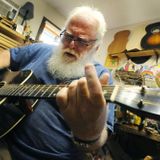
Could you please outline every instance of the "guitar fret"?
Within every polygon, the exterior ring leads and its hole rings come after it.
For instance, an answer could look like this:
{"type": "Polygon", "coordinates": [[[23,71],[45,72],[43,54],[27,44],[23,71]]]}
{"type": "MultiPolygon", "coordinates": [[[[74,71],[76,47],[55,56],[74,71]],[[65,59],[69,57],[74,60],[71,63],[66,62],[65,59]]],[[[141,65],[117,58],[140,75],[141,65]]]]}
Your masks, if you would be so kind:
{"type": "Polygon", "coordinates": [[[22,92],[19,92],[19,95],[23,95],[27,90],[28,92],[28,85],[24,85],[22,88],[22,92]]]}
{"type": "Polygon", "coordinates": [[[10,85],[6,86],[3,86],[2,89],[2,94],[3,92],[7,95],[12,95],[12,93],[18,88],[14,85],[10,85]]]}
{"type": "Polygon", "coordinates": [[[53,87],[51,88],[52,90],[49,94],[48,97],[52,97],[51,96],[55,97],[55,95],[53,94],[55,94],[59,91],[56,92],[54,91],[58,89],[58,91],[60,87],[58,86],[56,86],[53,90],[53,87]]]}
{"type": "MultiPolygon", "coordinates": [[[[23,91],[23,86],[21,85],[19,85],[14,91],[9,94],[12,95],[17,95],[18,96],[22,94],[19,92],[23,91]]],[[[15,85],[15,87],[16,87],[16,86],[15,85]]]]}
{"type": "Polygon", "coordinates": [[[41,90],[43,87],[42,85],[38,85],[38,87],[33,91],[37,93],[34,94],[34,96],[39,97],[39,95],[37,94],[41,93],[41,90]],[[39,87],[40,89],[38,89],[39,87]],[[37,92],[37,90],[38,90],[38,91],[37,92]]]}
{"type": "Polygon", "coordinates": [[[7,87],[3,86],[0,88],[0,95],[1,95],[5,93],[7,93],[5,92],[9,90],[4,89],[7,87]]]}
{"type": "MultiPolygon", "coordinates": [[[[55,97],[57,93],[62,87],[66,86],[68,85],[44,85],[34,84],[36,85],[30,84],[21,85],[15,84],[10,84],[5,86],[5,85],[0,88],[0,95],[9,96],[15,96],[33,98],[50,98],[55,97]]],[[[106,100],[113,101],[114,101],[113,91],[115,87],[116,86],[102,86],[103,92],[104,95],[106,100]]]]}
{"type": "Polygon", "coordinates": [[[44,89],[46,90],[42,93],[41,97],[45,96],[44,95],[46,96],[44,97],[49,97],[44,94],[46,94],[48,90],[53,86],[49,85],[49,86],[44,87],[48,89],[44,89]]]}
{"type": "Polygon", "coordinates": [[[35,96],[36,96],[40,97],[44,90],[45,86],[41,85],[40,85],[36,88],[35,92],[36,90],[35,96]],[[41,88],[37,91],[36,91],[38,88],[39,87],[41,88]]]}
{"type": "Polygon", "coordinates": [[[5,87],[2,87],[2,94],[4,92],[8,94],[12,91],[12,88],[7,87],[3,86],[5,87]]]}
{"type": "Polygon", "coordinates": [[[34,85],[35,87],[32,92],[30,92],[29,96],[34,96],[36,91],[36,94],[38,89],[38,88],[42,86],[40,85],[34,85]]]}
{"type": "Polygon", "coordinates": [[[55,97],[58,91],[63,87],[64,87],[63,85],[61,86],[47,85],[49,86],[45,85],[34,85],[30,84],[24,85],[13,84],[9,84],[5,86],[2,86],[0,89],[0,95],[9,96],[14,96],[27,97],[44,98],[44,97],[46,98],[55,97]]]}
{"type": "Polygon", "coordinates": [[[24,85],[24,87],[23,87],[24,90],[21,93],[22,96],[29,96],[30,93],[30,89],[32,93],[32,88],[34,88],[35,85],[24,85]],[[28,94],[29,93],[29,94],[28,94]],[[28,94],[28,95],[27,94],[28,94]]]}
{"type": "Polygon", "coordinates": [[[23,96],[27,96],[30,95],[31,92],[33,92],[33,89],[38,86],[34,85],[27,85],[28,91],[23,94],[23,96]]]}
{"type": "Polygon", "coordinates": [[[27,95],[25,94],[23,95],[30,96],[34,93],[35,90],[36,92],[36,88],[37,90],[40,85],[32,85],[34,86],[29,89],[29,94],[27,95]],[[33,88],[33,89],[32,90],[32,88],[33,88]]]}

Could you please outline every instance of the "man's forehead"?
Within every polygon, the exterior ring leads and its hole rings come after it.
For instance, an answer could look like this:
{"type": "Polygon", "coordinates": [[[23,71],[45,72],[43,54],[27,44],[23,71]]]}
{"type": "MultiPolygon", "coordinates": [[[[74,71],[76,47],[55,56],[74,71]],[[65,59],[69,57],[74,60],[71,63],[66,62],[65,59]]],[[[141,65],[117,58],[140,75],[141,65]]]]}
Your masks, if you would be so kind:
{"type": "Polygon", "coordinates": [[[97,26],[98,25],[98,21],[92,16],[87,15],[89,16],[85,15],[84,17],[84,13],[83,15],[76,15],[72,17],[69,23],[71,24],[75,24],[75,23],[83,25],[90,27],[97,26]]]}
{"type": "Polygon", "coordinates": [[[90,18],[90,19],[83,16],[74,16],[70,21],[67,26],[66,29],[70,31],[76,31],[76,30],[81,32],[82,33],[84,32],[85,35],[86,33],[89,34],[89,35],[94,37],[95,36],[97,32],[98,24],[96,20],[92,18],[90,18]]]}

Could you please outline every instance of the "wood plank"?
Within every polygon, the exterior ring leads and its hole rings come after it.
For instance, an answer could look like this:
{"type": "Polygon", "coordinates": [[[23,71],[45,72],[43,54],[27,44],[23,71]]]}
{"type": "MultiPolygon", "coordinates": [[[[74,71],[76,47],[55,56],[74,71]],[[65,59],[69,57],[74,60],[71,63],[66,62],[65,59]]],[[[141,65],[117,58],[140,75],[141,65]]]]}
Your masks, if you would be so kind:
{"type": "Polygon", "coordinates": [[[0,32],[8,36],[21,43],[24,43],[25,38],[26,37],[21,34],[8,27],[0,22],[0,32]]]}
{"type": "Polygon", "coordinates": [[[129,51],[125,53],[124,52],[120,53],[109,54],[111,55],[109,56],[116,57],[121,57],[121,56],[126,54],[127,55],[130,57],[138,57],[151,56],[156,54],[160,55],[160,49],[154,49],[156,50],[151,49],[150,50],[146,50],[134,51],[129,51]]]}
{"type": "Polygon", "coordinates": [[[12,43],[17,44],[15,45],[20,45],[20,42],[17,41],[7,36],[2,33],[0,33],[0,37],[1,37],[11,42],[12,43]]]}
{"type": "Polygon", "coordinates": [[[14,44],[9,42],[10,41],[6,41],[0,37],[0,43],[5,45],[6,46],[13,48],[17,47],[18,46],[14,44]]]}
{"type": "Polygon", "coordinates": [[[4,50],[4,49],[8,49],[8,48],[0,44],[0,52],[4,50]]]}
{"type": "Polygon", "coordinates": [[[14,48],[14,46],[9,43],[6,42],[1,39],[0,38],[0,42],[1,46],[4,46],[6,48],[14,48]]]}
{"type": "MultiPolygon", "coordinates": [[[[4,43],[7,43],[13,47],[15,47],[18,46],[18,44],[12,42],[12,41],[9,41],[8,39],[5,39],[5,38],[0,36],[0,40],[2,42],[3,41],[4,43]]],[[[20,44],[19,45],[20,45],[20,44]]]]}
{"type": "Polygon", "coordinates": [[[154,50],[142,50],[144,51],[132,52],[127,52],[126,54],[130,57],[137,57],[150,56],[155,55],[155,54],[154,50]]]}

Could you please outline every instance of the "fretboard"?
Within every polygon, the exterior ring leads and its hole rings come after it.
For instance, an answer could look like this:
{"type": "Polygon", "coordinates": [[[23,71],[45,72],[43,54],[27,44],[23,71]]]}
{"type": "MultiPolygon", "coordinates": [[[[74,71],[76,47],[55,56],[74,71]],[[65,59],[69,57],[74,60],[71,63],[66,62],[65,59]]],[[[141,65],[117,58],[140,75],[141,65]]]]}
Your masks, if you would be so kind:
{"type": "MultiPolygon", "coordinates": [[[[2,86],[0,89],[0,97],[15,97],[30,98],[45,99],[54,98],[59,90],[63,87],[68,86],[66,85],[51,85],[31,84],[26,84],[22,85],[16,84],[9,84],[2,86]]],[[[113,91],[114,87],[115,86],[102,86],[103,92],[106,99],[106,100],[110,100],[110,97],[113,91]]]]}

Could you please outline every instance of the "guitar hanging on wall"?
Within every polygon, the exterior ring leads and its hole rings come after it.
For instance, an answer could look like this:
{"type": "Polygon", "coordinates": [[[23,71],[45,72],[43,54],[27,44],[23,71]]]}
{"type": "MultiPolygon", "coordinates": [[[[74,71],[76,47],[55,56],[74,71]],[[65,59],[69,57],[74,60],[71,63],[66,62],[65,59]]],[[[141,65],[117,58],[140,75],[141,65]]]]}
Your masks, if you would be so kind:
{"type": "Polygon", "coordinates": [[[144,49],[153,49],[160,48],[160,22],[156,22],[156,23],[149,24],[145,29],[147,33],[145,35],[142,39],[141,42],[141,47],[144,49]]]}

